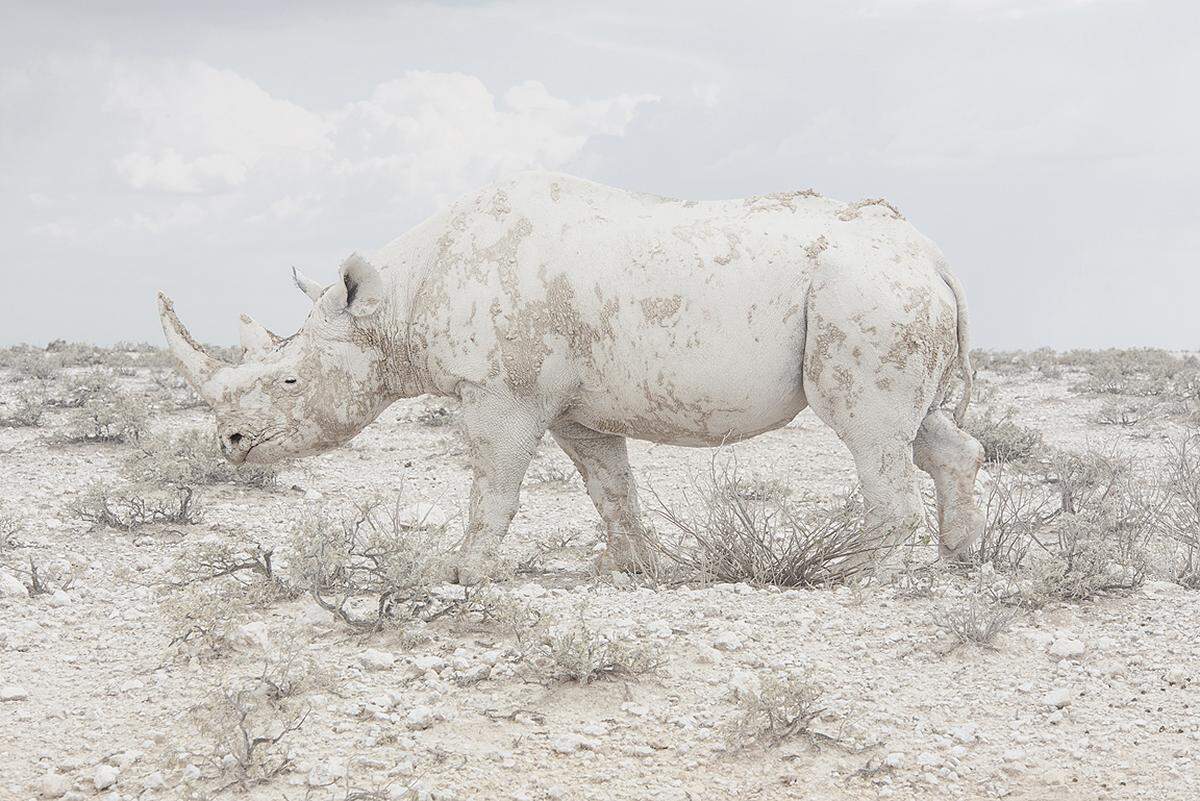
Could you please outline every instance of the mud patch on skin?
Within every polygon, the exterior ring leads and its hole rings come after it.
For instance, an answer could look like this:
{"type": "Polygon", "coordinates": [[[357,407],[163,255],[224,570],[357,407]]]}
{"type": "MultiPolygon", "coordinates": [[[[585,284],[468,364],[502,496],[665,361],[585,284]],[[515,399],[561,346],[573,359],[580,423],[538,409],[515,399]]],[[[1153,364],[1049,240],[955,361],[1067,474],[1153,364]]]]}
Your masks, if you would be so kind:
{"type": "Polygon", "coordinates": [[[887,211],[890,218],[903,221],[905,218],[898,208],[883,198],[874,198],[859,201],[847,206],[837,214],[838,219],[845,221],[851,221],[858,218],[863,210],[869,207],[877,206],[887,211]]]}
{"type": "Polygon", "coordinates": [[[682,304],[682,298],[679,294],[671,297],[664,297],[660,296],[640,299],[639,303],[644,318],[648,323],[663,324],[669,318],[678,312],[682,304]]]}
{"type": "Polygon", "coordinates": [[[823,372],[827,360],[833,356],[834,350],[846,341],[847,335],[840,327],[826,320],[821,315],[817,314],[810,317],[810,329],[809,336],[812,346],[806,348],[805,359],[805,375],[812,380],[818,380],[823,372]]]}
{"type": "Polygon", "coordinates": [[[817,239],[805,247],[805,252],[808,259],[815,261],[819,258],[820,254],[826,250],[829,246],[829,242],[824,235],[820,235],[817,239]]]}

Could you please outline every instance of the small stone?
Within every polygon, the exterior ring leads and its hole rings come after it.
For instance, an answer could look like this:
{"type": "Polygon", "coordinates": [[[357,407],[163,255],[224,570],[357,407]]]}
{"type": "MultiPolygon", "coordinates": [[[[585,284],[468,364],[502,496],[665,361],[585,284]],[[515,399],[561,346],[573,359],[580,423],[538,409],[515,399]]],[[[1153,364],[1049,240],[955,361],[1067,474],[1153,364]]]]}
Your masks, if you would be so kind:
{"type": "Polygon", "coordinates": [[[1063,687],[1054,689],[1046,693],[1041,699],[1043,704],[1059,709],[1063,708],[1071,703],[1073,694],[1071,689],[1067,687],[1063,687]]]}
{"type": "Polygon", "coordinates": [[[596,750],[599,746],[598,741],[573,733],[567,733],[552,738],[549,742],[551,748],[554,752],[565,755],[569,755],[581,750],[596,750]]]}
{"type": "Polygon", "coordinates": [[[410,730],[422,730],[427,729],[431,726],[438,720],[438,716],[432,708],[425,706],[419,706],[412,709],[405,717],[405,726],[410,730]]]}
{"type": "Polygon", "coordinates": [[[1054,640],[1050,645],[1048,650],[1051,655],[1059,659],[1076,659],[1082,656],[1086,649],[1084,643],[1075,639],[1065,637],[1054,640]]]}
{"type": "Polygon", "coordinates": [[[377,671],[388,670],[392,668],[395,662],[395,657],[392,653],[375,649],[367,649],[360,654],[358,658],[359,665],[368,670],[377,671]]]}
{"type": "Polygon", "coordinates": [[[40,792],[43,798],[60,798],[71,788],[72,782],[68,777],[61,774],[56,771],[52,770],[42,777],[40,784],[40,792]]]}
{"type": "Polygon", "coordinates": [[[950,733],[958,742],[968,744],[974,742],[978,736],[978,726],[974,723],[966,723],[950,729],[950,733]]]}
{"type": "Polygon", "coordinates": [[[28,698],[28,693],[25,688],[17,685],[7,685],[0,688],[0,701],[18,701],[28,698]]]}
{"type": "Polygon", "coordinates": [[[304,494],[304,500],[320,500],[324,497],[319,491],[312,489],[307,489],[304,494]]]}
{"type": "Polygon", "coordinates": [[[1182,667],[1177,666],[1171,668],[1167,673],[1165,677],[1168,684],[1176,686],[1184,686],[1190,683],[1191,678],[1188,672],[1182,667]]]}
{"type": "Polygon", "coordinates": [[[28,597],[29,593],[28,590],[22,582],[14,576],[6,572],[0,572],[0,597],[28,597]]]}
{"type": "Polygon", "coordinates": [[[727,631],[722,631],[713,638],[712,645],[716,649],[721,651],[732,652],[741,649],[743,643],[741,638],[733,632],[727,631]]]}
{"type": "Polygon", "coordinates": [[[93,784],[97,790],[102,790],[111,786],[116,783],[120,773],[119,768],[105,764],[100,764],[95,767],[93,775],[93,784]]]}
{"type": "Polygon", "coordinates": [[[892,768],[899,768],[903,766],[905,762],[905,754],[901,752],[892,752],[887,754],[884,760],[885,765],[892,768]]]}
{"type": "Polygon", "coordinates": [[[425,673],[431,671],[439,673],[447,667],[447,662],[444,658],[434,655],[422,655],[413,659],[413,666],[421,673],[425,673]]]}
{"type": "Polygon", "coordinates": [[[345,774],[345,767],[340,762],[329,762],[327,763],[320,763],[311,768],[305,780],[310,787],[325,787],[333,784],[345,774]]]}
{"type": "Polygon", "coordinates": [[[72,598],[64,591],[60,589],[54,591],[49,598],[49,604],[54,607],[64,607],[72,604],[72,598]]]}
{"type": "Polygon", "coordinates": [[[142,785],[145,790],[151,791],[163,789],[166,784],[164,774],[160,771],[156,771],[143,778],[142,785]]]}
{"type": "Polygon", "coordinates": [[[235,649],[243,651],[268,650],[270,646],[270,642],[266,625],[263,621],[254,621],[238,627],[231,639],[235,649]]]}

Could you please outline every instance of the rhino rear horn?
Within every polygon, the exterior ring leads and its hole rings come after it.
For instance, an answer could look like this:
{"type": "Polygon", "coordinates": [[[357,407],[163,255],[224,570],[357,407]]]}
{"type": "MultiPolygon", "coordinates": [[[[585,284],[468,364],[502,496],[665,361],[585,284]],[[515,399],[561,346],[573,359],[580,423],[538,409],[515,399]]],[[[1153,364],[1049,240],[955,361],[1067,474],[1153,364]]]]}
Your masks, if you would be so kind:
{"type": "Polygon", "coordinates": [[[282,339],[264,327],[248,315],[242,314],[240,318],[240,342],[244,355],[253,355],[265,352],[275,347],[281,343],[282,339]]]}

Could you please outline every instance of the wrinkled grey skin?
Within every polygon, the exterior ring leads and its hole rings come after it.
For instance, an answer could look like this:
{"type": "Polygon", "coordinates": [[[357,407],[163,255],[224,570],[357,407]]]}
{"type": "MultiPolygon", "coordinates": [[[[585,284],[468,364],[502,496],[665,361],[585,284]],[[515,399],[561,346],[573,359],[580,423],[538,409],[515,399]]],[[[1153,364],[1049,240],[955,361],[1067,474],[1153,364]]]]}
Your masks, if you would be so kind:
{"type": "Polygon", "coordinates": [[[370,257],[350,256],[328,288],[294,275],[315,306],[299,333],[283,341],[243,316],[243,365],[222,365],[195,344],[160,293],[163,328],[181,371],[215,410],[223,450],[232,462],[263,462],[324,451],[349,440],[394,400],[428,393],[460,399],[473,472],[469,521],[458,564],[459,581],[476,581],[483,554],[504,535],[517,508],[520,483],[540,439],[548,430],[574,462],[609,533],[602,568],[630,568],[651,558],[641,535],[637,495],[626,452],[626,437],[694,447],[741,440],[784,425],[809,405],[852,452],[880,546],[889,547],[909,536],[924,518],[915,469],[931,473],[937,489],[941,553],[962,556],[983,526],[972,492],[983,449],[958,427],[970,397],[965,299],[940,252],[884,200],[846,204],[805,192],[721,202],[686,202],[621,191],[563,175],[529,172],[469,195],[370,257]],[[960,369],[967,387],[954,419],[939,409],[949,380],[960,369]]]}

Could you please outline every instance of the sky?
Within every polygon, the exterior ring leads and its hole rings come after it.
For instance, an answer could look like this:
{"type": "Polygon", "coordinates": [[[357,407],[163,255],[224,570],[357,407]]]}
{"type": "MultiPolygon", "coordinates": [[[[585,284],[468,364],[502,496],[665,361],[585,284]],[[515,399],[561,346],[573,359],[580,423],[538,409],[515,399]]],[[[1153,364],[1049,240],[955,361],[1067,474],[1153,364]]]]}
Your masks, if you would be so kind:
{"type": "Polygon", "coordinates": [[[297,330],[311,304],[289,284],[291,265],[328,282],[346,254],[377,248],[468,191],[518,169],[551,168],[632,190],[693,199],[730,198],[807,188],[848,201],[884,195],[942,248],[968,291],[974,345],[991,348],[1150,346],[1200,350],[1200,105],[1194,100],[1200,68],[1200,8],[1191,0],[834,0],[827,2],[572,2],[403,2],[0,3],[0,345],[64,340],[161,342],[153,293],[165,289],[198,339],[235,343],[239,313],[247,312],[283,335],[297,330]]]}

